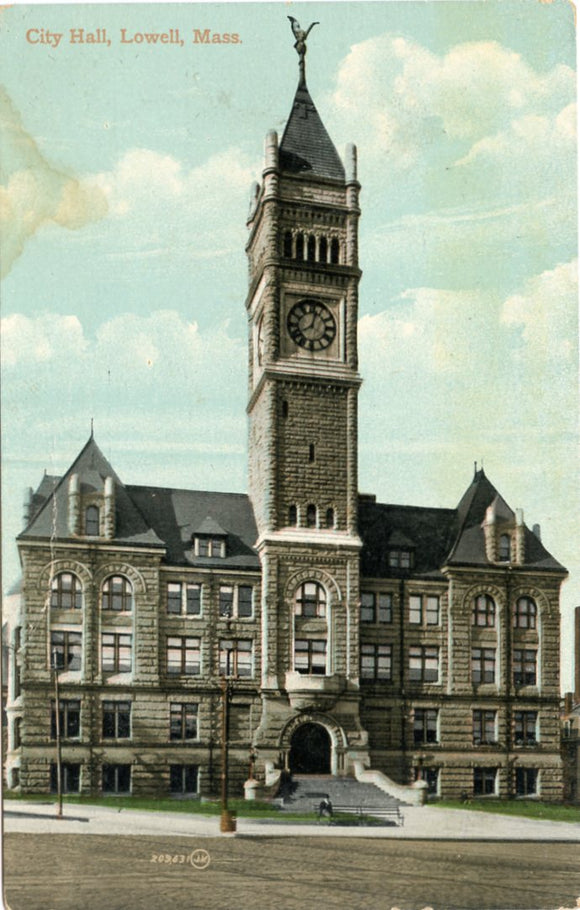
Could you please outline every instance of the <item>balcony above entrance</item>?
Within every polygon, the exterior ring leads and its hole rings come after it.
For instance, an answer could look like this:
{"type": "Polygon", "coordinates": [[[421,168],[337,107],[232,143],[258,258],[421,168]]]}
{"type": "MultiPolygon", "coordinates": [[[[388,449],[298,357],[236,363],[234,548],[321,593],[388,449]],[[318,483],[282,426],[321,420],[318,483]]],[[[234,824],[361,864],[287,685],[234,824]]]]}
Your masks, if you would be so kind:
{"type": "Polygon", "coordinates": [[[336,674],[329,676],[312,674],[314,675],[301,674],[295,671],[286,672],[285,681],[285,687],[292,709],[303,710],[312,706],[320,710],[330,706],[344,690],[346,686],[346,681],[344,677],[336,674]]]}

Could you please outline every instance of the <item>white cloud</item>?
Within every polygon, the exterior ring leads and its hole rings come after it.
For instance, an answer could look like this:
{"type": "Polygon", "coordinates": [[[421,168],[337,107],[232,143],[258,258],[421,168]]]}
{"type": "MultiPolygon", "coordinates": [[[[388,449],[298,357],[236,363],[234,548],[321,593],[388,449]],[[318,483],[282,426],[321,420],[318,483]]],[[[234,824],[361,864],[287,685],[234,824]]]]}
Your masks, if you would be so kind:
{"type": "MultiPolygon", "coordinates": [[[[385,34],[353,46],[340,67],[332,103],[338,116],[367,152],[388,159],[389,165],[399,169],[407,169],[432,155],[447,156],[451,162],[457,157],[458,145],[468,154],[471,147],[486,137],[509,131],[513,122],[529,116],[554,118],[575,98],[575,76],[571,68],[560,64],[545,74],[532,69],[519,54],[494,41],[469,42],[453,46],[446,55],[440,56],[405,38],[385,34]]],[[[526,143],[525,131],[520,140],[526,143]]]]}
{"type": "Polygon", "coordinates": [[[554,268],[530,279],[521,293],[510,296],[503,305],[501,316],[502,323],[508,326],[516,326],[521,329],[522,339],[540,374],[547,361],[556,362],[561,367],[566,363],[575,363],[578,337],[578,264],[576,260],[558,265],[554,268]]]}
{"type": "Polygon", "coordinates": [[[188,169],[184,163],[169,155],[145,148],[136,148],[125,152],[111,171],[94,175],[91,179],[103,192],[119,231],[125,232],[121,247],[125,256],[155,255],[165,259],[185,250],[188,257],[216,258],[243,247],[244,223],[232,221],[231,212],[236,205],[244,207],[257,168],[239,149],[232,148],[211,157],[201,165],[188,169]]]}
{"type": "Polygon", "coordinates": [[[82,327],[76,316],[63,316],[56,314],[48,313],[33,318],[20,314],[13,314],[0,320],[0,339],[3,365],[6,369],[18,366],[28,367],[35,364],[84,356],[87,346],[82,327]]]}

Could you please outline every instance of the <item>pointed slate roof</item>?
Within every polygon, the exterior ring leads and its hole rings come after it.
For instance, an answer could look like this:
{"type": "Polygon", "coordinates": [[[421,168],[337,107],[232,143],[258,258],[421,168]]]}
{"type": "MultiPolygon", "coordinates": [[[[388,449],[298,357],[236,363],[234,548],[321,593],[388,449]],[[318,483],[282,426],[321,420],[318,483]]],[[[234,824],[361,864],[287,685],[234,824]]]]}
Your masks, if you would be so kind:
{"type": "MultiPolygon", "coordinates": [[[[448,565],[489,565],[486,553],[483,525],[487,509],[492,505],[499,521],[514,521],[515,514],[481,469],[475,472],[473,480],[460,502],[457,509],[458,522],[457,535],[447,561],[448,565]]],[[[543,570],[551,570],[566,573],[565,569],[545,548],[540,540],[524,525],[524,535],[525,567],[543,570]]]]}
{"type": "Polygon", "coordinates": [[[295,174],[328,178],[345,181],[344,167],[313,102],[306,85],[300,84],[297,89],[292,108],[280,145],[279,158],[281,170],[295,174]]]}
{"type": "Polygon", "coordinates": [[[60,540],[74,539],[69,529],[68,520],[68,500],[69,482],[72,475],[78,475],[82,492],[103,491],[106,477],[112,477],[115,489],[116,526],[114,540],[118,543],[129,543],[134,545],[163,546],[162,542],[153,529],[148,524],[121,481],[91,435],[88,441],[77,458],[66,473],[55,484],[56,478],[50,478],[50,485],[44,477],[35,495],[38,498],[42,489],[44,497],[44,502],[32,517],[24,531],[18,536],[18,540],[53,538],[60,540]]]}

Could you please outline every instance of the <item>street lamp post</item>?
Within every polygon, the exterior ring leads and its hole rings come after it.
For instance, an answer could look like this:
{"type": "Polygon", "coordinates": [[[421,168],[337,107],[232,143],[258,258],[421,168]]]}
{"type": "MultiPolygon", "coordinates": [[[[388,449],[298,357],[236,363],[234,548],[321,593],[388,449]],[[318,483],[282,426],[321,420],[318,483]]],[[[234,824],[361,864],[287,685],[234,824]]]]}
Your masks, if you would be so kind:
{"type": "Polygon", "coordinates": [[[52,661],[54,673],[55,720],[56,746],[56,766],[57,788],[57,818],[62,818],[62,764],[61,741],[60,716],[60,705],[59,694],[57,650],[52,651],[52,661]]]}
{"type": "Polygon", "coordinates": [[[222,700],[222,735],[221,744],[222,758],[221,781],[221,808],[220,829],[222,833],[232,833],[236,831],[236,818],[228,809],[228,797],[229,781],[228,777],[229,743],[229,713],[231,689],[230,664],[231,656],[231,649],[228,645],[226,649],[226,663],[225,672],[221,678],[222,700]]]}

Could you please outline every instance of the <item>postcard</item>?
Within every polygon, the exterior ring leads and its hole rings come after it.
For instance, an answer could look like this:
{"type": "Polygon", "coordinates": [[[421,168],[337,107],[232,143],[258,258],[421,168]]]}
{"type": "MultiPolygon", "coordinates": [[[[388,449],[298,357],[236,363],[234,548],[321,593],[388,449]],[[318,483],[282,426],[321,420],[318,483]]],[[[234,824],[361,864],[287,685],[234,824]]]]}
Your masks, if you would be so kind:
{"type": "Polygon", "coordinates": [[[200,908],[304,907],[463,910],[573,907],[580,894],[577,853],[580,787],[580,568],[579,559],[576,58],[575,8],[567,0],[331,1],[327,2],[18,4],[1,9],[1,243],[4,901],[9,908],[123,908],[161,905],[200,908]]]}

